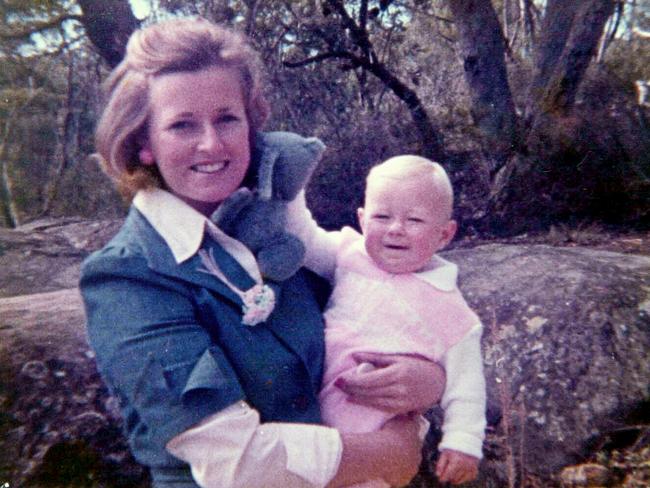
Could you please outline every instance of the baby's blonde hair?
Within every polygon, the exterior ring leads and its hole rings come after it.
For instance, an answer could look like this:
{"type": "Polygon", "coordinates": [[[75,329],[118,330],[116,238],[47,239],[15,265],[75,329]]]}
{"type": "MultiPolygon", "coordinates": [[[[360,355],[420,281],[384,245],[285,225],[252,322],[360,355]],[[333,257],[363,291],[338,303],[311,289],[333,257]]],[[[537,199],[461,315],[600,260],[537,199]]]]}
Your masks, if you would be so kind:
{"type": "Polygon", "coordinates": [[[371,168],[366,180],[366,187],[375,178],[386,178],[398,180],[415,179],[430,179],[432,188],[436,195],[442,208],[443,214],[447,220],[451,219],[453,207],[453,189],[449,178],[443,167],[438,163],[417,155],[400,155],[391,158],[371,168]]]}

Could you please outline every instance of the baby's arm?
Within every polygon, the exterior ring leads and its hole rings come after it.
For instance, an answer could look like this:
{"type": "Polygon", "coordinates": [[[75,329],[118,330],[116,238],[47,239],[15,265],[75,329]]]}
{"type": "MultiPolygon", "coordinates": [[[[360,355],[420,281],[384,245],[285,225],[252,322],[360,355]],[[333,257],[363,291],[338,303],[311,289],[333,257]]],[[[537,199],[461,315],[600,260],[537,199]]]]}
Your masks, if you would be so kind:
{"type": "Polygon", "coordinates": [[[443,361],[447,376],[447,385],[442,400],[441,405],[445,412],[443,424],[443,438],[439,448],[441,453],[436,472],[440,480],[455,483],[466,482],[476,477],[479,461],[482,457],[482,445],[486,425],[485,414],[486,393],[480,344],[482,326],[478,323],[460,342],[449,349],[443,361]]]}
{"type": "Polygon", "coordinates": [[[332,282],[336,264],[336,255],[341,239],[341,231],[333,231],[329,232],[319,227],[306,205],[305,193],[303,189],[295,199],[288,204],[286,230],[300,239],[306,248],[305,259],[305,266],[321,276],[332,282]]]}

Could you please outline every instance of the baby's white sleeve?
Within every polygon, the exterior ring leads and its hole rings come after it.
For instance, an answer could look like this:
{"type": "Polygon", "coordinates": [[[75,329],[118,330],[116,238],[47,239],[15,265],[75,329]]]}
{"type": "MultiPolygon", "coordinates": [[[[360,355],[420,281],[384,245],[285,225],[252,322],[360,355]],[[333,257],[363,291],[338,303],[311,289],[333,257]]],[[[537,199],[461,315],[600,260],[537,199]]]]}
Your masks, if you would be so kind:
{"type": "Polygon", "coordinates": [[[461,341],[449,349],[444,358],[443,365],[446,371],[446,388],[442,398],[441,405],[444,411],[444,419],[442,428],[443,437],[438,449],[453,449],[482,459],[482,445],[485,434],[486,420],[485,416],[486,404],[486,390],[480,341],[482,332],[482,325],[477,323],[461,341]]]}
{"type": "Polygon", "coordinates": [[[327,231],[319,227],[306,205],[305,193],[303,189],[295,199],[288,204],[286,230],[300,239],[306,248],[305,261],[304,266],[330,281],[333,280],[336,264],[336,258],[337,250],[341,241],[341,231],[327,231]]]}

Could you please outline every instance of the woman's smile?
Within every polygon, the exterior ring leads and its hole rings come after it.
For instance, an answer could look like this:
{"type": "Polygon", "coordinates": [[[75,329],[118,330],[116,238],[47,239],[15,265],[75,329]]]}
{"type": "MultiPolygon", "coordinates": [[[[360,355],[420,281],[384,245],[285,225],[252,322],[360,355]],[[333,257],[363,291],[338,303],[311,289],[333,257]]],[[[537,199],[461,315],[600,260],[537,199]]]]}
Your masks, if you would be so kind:
{"type": "Polygon", "coordinates": [[[194,171],[199,173],[212,174],[220,171],[224,169],[228,165],[228,161],[224,161],[217,163],[203,163],[194,165],[190,168],[194,171]]]}

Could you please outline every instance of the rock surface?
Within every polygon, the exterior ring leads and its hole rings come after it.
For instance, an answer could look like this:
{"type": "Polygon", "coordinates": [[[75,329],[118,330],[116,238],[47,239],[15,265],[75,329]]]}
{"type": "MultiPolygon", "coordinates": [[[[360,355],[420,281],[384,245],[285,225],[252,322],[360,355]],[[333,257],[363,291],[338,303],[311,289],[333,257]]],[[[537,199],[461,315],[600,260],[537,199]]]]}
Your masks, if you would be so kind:
{"type": "Polygon", "coordinates": [[[485,469],[493,469],[491,476],[500,475],[505,486],[509,477],[535,476],[549,483],[552,476],[564,466],[582,461],[608,432],[639,421],[650,398],[650,257],[578,248],[560,248],[541,245],[527,246],[484,245],[473,249],[455,250],[444,254],[460,266],[460,285],[469,303],[479,314],[484,324],[483,348],[488,390],[490,416],[495,429],[492,441],[500,437],[502,441],[493,446],[488,442],[485,469]]]}
{"type": "MultiPolygon", "coordinates": [[[[519,485],[523,478],[535,479],[539,486],[558,486],[560,468],[583,460],[610,431],[641,422],[650,394],[650,315],[650,257],[576,248],[501,244],[449,251],[444,256],[459,264],[461,286],[470,305],[478,312],[486,326],[483,341],[491,421],[480,480],[472,486],[497,486],[519,485]]],[[[49,486],[147,486],[147,475],[130,457],[120,431],[115,402],[108,396],[96,372],[92,353],[86,342],[83,314],[75,286],[80,260],[91,250],[98,247],[117,229],[119,222],[71,222],[37,224],[26,230],[0,231],[1,266],[0,297],[0,484],[6,480],[12,487],[37,485],[49,479],[49,486]]],[[[437,486],[427,468],[411,486],[437,486]]],[[[430,440],[430,457],[435,451],[434,435],[430,440]]]]}
{"type": "Polygon", "coordinates": [[[81,260],[91,250],[100,246],[117,228],[118,222],[88,222],[67,220],[62,222],[43,222],[13,231],[0,230],[0,381],[0,486],[22,487],[41,486],[147,486],[148,474],[131,457],[120,430],[121,423],[115,402],[108,394],[96,370],[94,356],[87,343],[84,316],[80,297],[76,287],[81,260]]]}
{"type": "Polygon", "coordinates": [[[70,218],[41,220],[25,225],[13,230],[0,227],[0,297],[12,296],[77,287],[80,263],[90,251],[100,248],[119,229],[120,220],[90,221],[70,218]]]}

